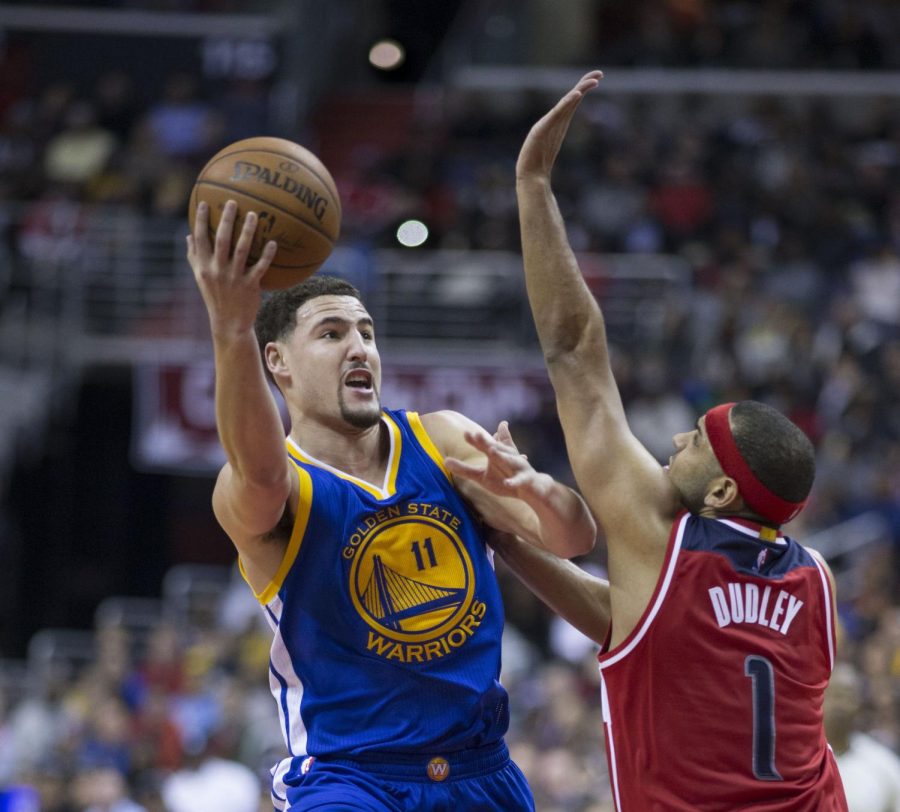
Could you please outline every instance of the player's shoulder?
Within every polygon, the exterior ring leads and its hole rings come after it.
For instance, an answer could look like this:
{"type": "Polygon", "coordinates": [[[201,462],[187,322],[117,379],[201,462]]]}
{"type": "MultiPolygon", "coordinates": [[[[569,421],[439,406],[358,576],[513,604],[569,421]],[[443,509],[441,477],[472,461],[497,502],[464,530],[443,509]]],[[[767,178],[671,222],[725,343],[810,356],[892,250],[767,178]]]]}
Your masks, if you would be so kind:
{"type": "Polygon", "coordinates": [[[438,427],[442,426],[457,427],[476,425],[473,421],[461,413],[457,411],[449,409],[444,409],[420,414],[420,418],[424,424],[438,427]]]}
{"type": "Polygon", "coordinates": [[[825,575],[828,581],[832,595],[836,595],[836,585],[833,573],[827,561],[822,553],[814,547],[798,545],[812,560],[816,562],[821,570],[825,575]]]}
{"type": "Polygon", "coordinates": [[[440,410],[419,415],[422,425],[430,438],[443,456],[455,456],[468,455],[471,450],[465,438],[466,432],[484,433],[484,429],[474,421],[459,412],[452,410],[440,410]]]}
{"type": "Polygon", "coordinates": [[[419,418],[422,424],[432,437],[436,439],[435,435],[442,437],[452,437],[461,436],[466,431],[483,430],[478,424],[459,412],[447,409],[420,414],[419,418]]]}

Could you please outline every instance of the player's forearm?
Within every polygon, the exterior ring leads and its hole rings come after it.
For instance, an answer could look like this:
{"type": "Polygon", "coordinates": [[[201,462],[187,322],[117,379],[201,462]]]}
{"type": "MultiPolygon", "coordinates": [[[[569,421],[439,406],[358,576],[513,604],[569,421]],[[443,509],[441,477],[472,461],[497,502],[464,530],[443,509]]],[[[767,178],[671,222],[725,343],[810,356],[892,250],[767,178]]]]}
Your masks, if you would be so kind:
{"type": "Polygon", "coordinates": [[[571,562],[561,559],[514,536],[498,534],[490,543],[509,568],[525,586],[553,611],[599,645],[604,642],[609,628],[610,606],[608,583],[587,573],[571,562]]]}
{"type": "Polygon", "coordinates": [[[271,481],[284,481],[287,464],[284,445],[284,426],[261,365],[257,343],[253,331],[227,336],[213,336],[216,368],[216,417],[219,436],[227,457],[236,474],[249,482],[263,485],[271,481]]]}
{"type": "Polygon", "coordinates": [[[542,547],[560,557],[569,558],[586,554],[593,549],[597,534],[596,522],[586,504],[579,494],[545,474],[538,474],[526,500],[538,518],[538,533],[542,547]]]}
{"type": "Polygon", "coordinates": [[[551,361],[581,348],[590,347],[595,353],[598,347],[605,349],[604,325],[601,312],[593,296],[585,283],[568,240],[564,223],[548,178],[540,175],[517,177],[517,193],[526,288],[537,331],[544,354],[551,361]]]}

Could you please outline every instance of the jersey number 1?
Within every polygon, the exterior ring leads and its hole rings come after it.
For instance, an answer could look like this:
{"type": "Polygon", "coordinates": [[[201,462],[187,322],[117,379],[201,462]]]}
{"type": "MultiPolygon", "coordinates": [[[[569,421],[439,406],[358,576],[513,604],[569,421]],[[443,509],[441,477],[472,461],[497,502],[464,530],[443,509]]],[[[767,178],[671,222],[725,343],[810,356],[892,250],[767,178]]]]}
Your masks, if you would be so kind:
{"type": "Polygon", "coordinates": [[[757,779],[767,781],[783,781],[775,766],[775,715],[774,670],[771,662],[764,657],[757,655],[746,656],[744,664],[744,674],[751,679],[753,706],[753,773],[757,779]]]}

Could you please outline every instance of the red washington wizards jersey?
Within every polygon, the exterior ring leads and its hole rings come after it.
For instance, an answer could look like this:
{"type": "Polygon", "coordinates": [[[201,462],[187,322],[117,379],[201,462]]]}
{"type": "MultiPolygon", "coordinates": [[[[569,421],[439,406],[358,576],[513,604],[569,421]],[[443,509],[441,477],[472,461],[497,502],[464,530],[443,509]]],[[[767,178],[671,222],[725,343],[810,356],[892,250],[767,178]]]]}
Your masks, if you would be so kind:
{"type": "Polygon", "coordinates": [[[846,812],[847,806],[838,771],[823,730],[823,694],[833,666],[835,646],[831,593],[826,574],[814,557],[796,541],[744,520],[704,518],[685,513],[676,518],[656,591],[634,630],[617,648],[599,655],[608,762],[618,812],[679,812],[753,810],[757,812],[846,812]]]}

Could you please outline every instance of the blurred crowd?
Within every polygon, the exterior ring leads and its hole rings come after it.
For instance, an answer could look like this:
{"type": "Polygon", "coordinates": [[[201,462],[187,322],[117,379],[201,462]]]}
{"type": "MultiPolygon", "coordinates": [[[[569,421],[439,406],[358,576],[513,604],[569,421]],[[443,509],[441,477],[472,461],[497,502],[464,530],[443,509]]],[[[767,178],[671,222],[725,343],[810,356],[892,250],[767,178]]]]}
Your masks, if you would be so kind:
{"type": "Polygon", "coordinates": [[[184,618],[162,611],[156,624],[130,623],[127,615],[115,624],[98,624],[79,652],[64,644],[48,647],[44,656],[30,656],[27,681],[6,681],[6,697],[0,696],[0,785],[15,802],[1,808],[22,810],[97,810],[127,812],[198,809],[198,798],[204,798],[204,808],[252,812],[269,796],[262,776],[283,748],[274,700],[267,690],[268,638],[260,626],[248,622],[230,626],[220,620],[234,615],[228,608],[229,596],[223,593],[221,602],[206,602],[216,619],[208,612],[184,618]]]}
{"type": "Polygon", "coordinates": [[[900,68],[900,13],[892,0],[877,0],[808,2],[804,0],[765,0],[755,3],[738,0],[711,2],[704,0],[651,0],[634,4],[598,3],[597,48],[605,64],[636,64],[645,65],[790,68],[891,69],[900,68]]]}
{"type": "MultiPolygon", "coordinates": [[[[783,410],[809,434],[818,450],[818,475],[810,505],[788,531],[802,540],[864,514],[879,518],[879,538],[855,551],[851,535],[834,549],[832,562],[839,575],[842,665],[853,670],[854,726],[895,752],[900,750],[900,202],[900,110],[895,99],[781,96],[734,98],[724,92],[686,97],[605,97],[600,90],[579,111],[553,179],[573,245],[581,255],[664,253],[681,257],[691,274],[689,294],[668,298],[633,341],[614,346],[614,362],[633,429],[661,461],[671,453],[671,438],[714,402],[759,398],[783,410]]],[[[241,614],[239,623],[163,624],[138,641],[124,628],[96,629],[96,658],[75,673],[50,668],[0,705],[0,787],[33,787],[43,810],[180,810],[179,793],[209,784],[230,787],[229,799],[251,797],[267,809],[266,771],[282,752],[275,707],[267,688],[268,632],[241,614]]],[[[152,218],[182,221],[193,178],[211,154],[231,140],[264,132],[269,110],[265,87],[238,81],[213,96],[190,74],[172,74],[158,97],[146,99],[126,72],[105,72],[87,89],[63,80],[27,91],[0,93],[0,218],[7,255],[37,258],[66,252],[66,240],[89,210],[123,207],[152,218]]],[[[513,166],[521,139],[550,101],[538,93],[447,90],[409,119],[410,143],[401,152],[364,139],[333,168],[345,208],[342,241],[392,246],[397,223],[410,215],[429,223],[431,248],[518,250],[513,166]]],[[[900,13],[894,0],[763,3],[761,13],[749,15],[750,3],[660,2],[635,4],[599,24],[601,63],[628,64],[628,53],[641,53],[642,64],[865,68],[900,68],[900,13]]],[[[501,568],[509,620],[503,667],[514,711],[510,743],[545,812],[605,812],[609,807],[593,647],[549,614],[501,568]]],[[[513,433],[537,467],[566,476],[566,462],[556,414],[551,410],[513,433]]],[[[602,572],[602,550],[583,563],[602,572]]]]}
{"type": "MultiPolygon", "coordinates": [[[[28,675],[15,682],[0,667],[0,808],[20,812],[195,812],[199,809],[220,812],[252,812],[269,809],[269,769],[286,754],[276,704],[268,688],[268,654],[272,636],[258,605],[235,568],[230,582],[217,594],[206,593],[188,614],[178,614],[162,606],[158,620],[148,625],[145,612],[137,623],[125,611],[114,624],[99,620],[79,652],[66,642],[31,653],[28,675]]],[[[562,632],[561,659],[549,658],[513,624],[505,638],[503,680],[513,696],[513,720],[508,740],[513,754],[530,778],[541,810],[594,812],[609,811],[597,690],[597,674],[590,646],[568,627],[562,632]]]]}

